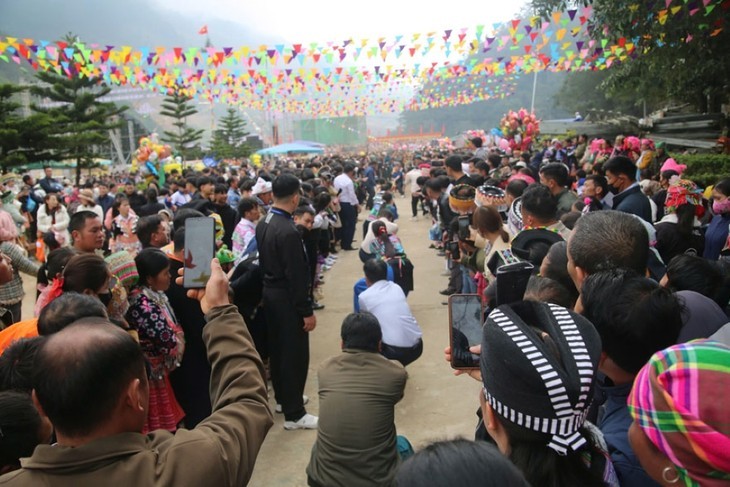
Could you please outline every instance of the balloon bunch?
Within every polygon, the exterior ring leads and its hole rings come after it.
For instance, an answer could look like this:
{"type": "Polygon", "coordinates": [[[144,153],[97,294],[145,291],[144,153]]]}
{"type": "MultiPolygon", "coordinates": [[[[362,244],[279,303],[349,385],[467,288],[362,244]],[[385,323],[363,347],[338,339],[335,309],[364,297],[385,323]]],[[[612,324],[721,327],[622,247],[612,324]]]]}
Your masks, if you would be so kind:
{"type": "Polygon", "coordinates": [[[172,148],[166,144],[160,144],[156,133],[153,133],[148,136],[140,138],[139,142],[139,146],[135,153],[135,158],[138,163],[144,163],[148,172],[154,176],[158,176],[159,168],[163,168],[167,165],[173,163],[172,148]]]}
{"type": "Polygon", "coordinates": [[[467,130],[465,133],[465,137],[470,141],[475,138],[478,138],[482,140],[483,144],[485,144],[486,146],[487,140],[487,135],[484,130],[478,129],[470,129],[472,130],[467,130]]]}
{"type": "Polygon", "coordinates": [[[500,125],[503,136],[507,141],[507,146],[513,150],[516,149],[526,150],[531,144],[532,140],[540,134],[540,122],[534,113],[529,112],[524,108],[516,112],[511,110],[501,119],[500,125]]]}

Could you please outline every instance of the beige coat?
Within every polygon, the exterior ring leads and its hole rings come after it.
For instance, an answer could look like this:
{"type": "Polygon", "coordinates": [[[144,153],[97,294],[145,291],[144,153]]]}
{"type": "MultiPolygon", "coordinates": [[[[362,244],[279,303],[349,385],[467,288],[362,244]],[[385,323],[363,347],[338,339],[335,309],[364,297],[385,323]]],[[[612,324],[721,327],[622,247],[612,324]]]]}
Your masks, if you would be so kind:
{"type": "Polygon", "coordinates": [[[115,486],[175,486],[243,486],[249,481],[260,446],[273,422],[264,379],[262,363],[241,316],[234,305],[213,308],[206,318],[208,323],[202,331],[212,369],[210,394],[214,412],[193,430],[180,430],[175,434],[165,431],[156,431],[146,436],[139,433],[125,433],[97,440],[77,448],[44,445],[37,447],[32,457],[21,460],[22,469],[0,477],[0,486],[52,486],[56,487],[115,486]]]}

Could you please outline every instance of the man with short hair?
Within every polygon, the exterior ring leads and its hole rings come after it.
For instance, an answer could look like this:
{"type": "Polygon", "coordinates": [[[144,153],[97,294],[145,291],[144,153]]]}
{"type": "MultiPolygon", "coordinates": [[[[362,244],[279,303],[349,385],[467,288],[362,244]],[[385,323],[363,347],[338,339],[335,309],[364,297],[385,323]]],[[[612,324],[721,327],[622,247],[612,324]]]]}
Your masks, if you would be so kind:
{"type": "Polygon", "coordinates": [[[391,360],[397,360],[405,367],[420,357],[423,350],[422,332],[408,305],[405,295],[400,287],[393,282],[387,280],[387,265],[384,261],[377,259],[371,259],[366,261],[363,268],[367,287],[359,296],[359,308],[361,312],[370,312],[378,319],[382,332],[381,354],[391,360]]]}
{"type": "Polygon", "coordinates": [[[212,200],[214,194],[215,186],[214,182],[210,177],[206,176],[200,176],[196,181],[197,192],[192,196],[191,201],[199,199],[212,200]]]}
{"type": "Polygon", "coordinates": [[[615,269],[590,275],[584,280],[580,300],[575,308],[593,324],[601,338],[602,348],[598,369],[606,378],[597,384],[606,399],[599,411],[598,426],[606,441],[611,459],[622,487],[656,486],[642,467],[629,442],[628,431],[632,421],[627,404],[627,399],[636,375],[653,354],[676,343],[682,326],[681,306],[671,291],[660,287],[657,283],[632,271],[615,269]]]}
{"type": "Polygon", "coordinates": [[[152,215],[140,218],[137,224],[137,228],[136,233],[143,248],[161,248],[165,246],[169,243],[169,234],[167,229],[159,215],[152,215]]]}
{"type": "Polygon", "coordinates": [[[72,239],[72,245],[79,253],[96,253],[96,251],[101,250],[104,244],[104,230],[102,221],[95,212],[85,210],[74,213],[71,217],[69,222],[68,229],[72,239]]]}
{"type": "Polygon", "coordinates": [[[140,210],[138,209],[147,203],[146,198],[141,194],[137,190],[135,186],[134,181],[130,179],[126,182],[125,186],[124,193],[128,200],[131,208],[136,213],[140,210]]]}
{"type": "Polygon", "coordinates": [[[611,209],[613,202],[613,195],[609,190],[608,184],[605,176],[593,174],[586,177],[583,187],[583,195],[588,198],[590,198],[590,203],[585,206],[582,213],[586,213],[593,211],[611,209]]]}
{"type": "Polygon", "coordinates": [[[238,189],[238,177],[233,176],[228,180],[227,203],[233,210],[236,210],[239,202],[241,198],[241,195],[238,189]]]}
{"type": "Polygon", "coordinates": [[[172,194],[171,198],[171,202],[173,210],[174,211],[190,202],[192,196],[188,190],[189,187],[194,185],[190,180],[186,180],[185,183],[180,185],[177,191],[172,194]]]}
{"type": "Polygon", "coordinates": [[[240,199],[237,210],[241,218],[235,228],[232,238],[232,248],[235,258],[235,265],[238,265],[251,245],[251,241],[255,239],[256,225],[260,216],[258,201],[254,198],[248,197],[240,199]]]}
{"type": "Polygon", "coordinates": [[[418,220],[418,204],[422,197],[421,188],[417,183],[418,179],[422,174],[419,168],[415,166],[405,174],[405,184],[411,196],[412,220],[418,220]]]}
{"type": "Polygon", "coordinates": [[[613,198],[613,209],[619,211],[632,214],[637,216],[649,223],[652,223],[652,215],[651,206],[646,195],[644,195],[636,179],[636,175],[637,169],[634,163],[628,158],[624,156],[617,156],[608,160],[603,167],[609,186],[613,188],[616,192],[613,198]]]}
{"type": "Polygon", "coordinates": [[[53,168],[46,166],[44,169],[45,177],[39,180],[39,184],[46,194],[57,193],[61,192],[63,190],[63,186],[57,180],[52,177],[53,173],[53,168]]]}
{"type": "Polygon", "coordinates": [[[35,356],[34,399],[54,425],[57,441],[54,445],[39,445],[31,457],[24,460],[22,468],[2,478],[2,483],[8,485],[53,485],[61,487],[83,485],[171,485],[183,481],[191,485],[245,485],[250,478],[259,449],[273,421],[268,402],[262,364],[237,308],[228,302],[228,282],[217,260],[213,260],[211,277],[205,290],[189,290],[189,295],[197,298],[208,322],[203,332],[212,370],[211,399],[214,405],[213,412],[199,427],[174,433],[162,430],[146,435],[141,434],[147,416],[149,388],[144,356],[138,344],[124,331],[102,318],[89,318],[76,322],[48,338],[35,356]]]}
{"type": "Polygon", "coordinates": [[[321,367],[318,374],[319,383],[320,425],[307,469],[308,485],[313,487],[390,485],[400,462],[396,446],[397,440],[394,418],[394,407],[402,399],[407,379],[407,373],[403,366],[380,355],[379,351],[382,335],[377,319],[371,313],[352,313],[344,319],[341,330],[342,353],[326,361],[321,367]]]}
{"type": "Polygon", "coordinates": [[[223,184],[216,184],[214,188],[213,199],[213,211],[220,216],[224,230],[224,235],[222,240],[228,249],[232,249],[232,236],[239,219],[239,217],[235,209],[231,208],[228,204],[228,188],[223,184]]]}
{"type": "Polygon", "coordinates": [[[301,236],[292,220],[292,214],[300,204],[300,182],[294,175],[285,173],[277,177],[272,184],[274,204],[265,218],[256,229],[260,265],[264,276],[263,305],[268,325],[270,353],[270,371],[277,404],[281,404],[285,416],[284,429],[317,429],[317,417],[306,412],[303,395],[309,364],[309,334],[316,326],[316,320],[309,297],[309,277],[306,256],[301,236]]]}
{"type": "Polygon", "coordinates": [[[522,206],[522,219],[525,230],[545,228],[556,233],[566,240],[570,237],[571,232],[558,218],[558,212],[557,201],[548,187],[541,184],[534,184],[528,186],[523,193],[521,198],[522,206]]]}
{"type": "Polygon", "coordinates": [[[455,155],[450,155],[445,162],[445,167],[447,175],[452,181],[454,186],[465,184],[475,187],[477,186],[475,181],[468,175],[464,173],[462,164],[463,160],[461,156],[455,155]]]}
{"type": "Polygon", "coordinates": [[[103,181],[98,184],[98,191],[97,204],[101,207],[104,218],[112,206],[115,200],[114,196],[110,194],[110,185],[103,181]]]}
{"type": "Polygon", "coordinates": [[[341,249],[347,251],[356,250],[352,245],[356,228],[357,216],[360,210],[359,202],[356,195],[353,181],[355,170],[355,165],[347,162],[344,166],[343,173],[337,176],[334,180],[334,187],[339,193],[339,201],[341,206],[340,215],[340,219],[342,223],[342,228],[341,249]]]}
{"type": "Polygon", "coordinates": [[[649,239],[648,232],[639,219],[631,215],[612,210],[587,213],[578,220],[567,242],[568,271],[579,291],[586,277],[597,272],[615,269],[630,269],[641,275],[645,275],[649,256],[649,239]]]}
{"type": "Polygon", "coordinates": [[[557,203],[558,217],[565,213],[570,212],[573,204],[577,199],[577,195],[568,189],[569,179],[569,172],[567,166],[563,163],[548,163],[540,169],[540,183],[548,188],[553,196],[556,198],[557,203]]]}

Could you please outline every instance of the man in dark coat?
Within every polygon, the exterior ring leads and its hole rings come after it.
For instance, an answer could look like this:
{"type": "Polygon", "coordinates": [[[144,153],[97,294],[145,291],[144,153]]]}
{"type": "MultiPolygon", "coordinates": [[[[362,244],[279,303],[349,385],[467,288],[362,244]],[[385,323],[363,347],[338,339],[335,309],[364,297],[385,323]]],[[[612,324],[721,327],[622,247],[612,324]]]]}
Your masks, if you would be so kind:
{"type": "Polygon", "coordinates": [[[613,209],[621,212],[633,214],[652,224],[652,218],[651,207],[647,196],[643,194],[639,185],[636,180],[637,169],[633,162],[628,158],[623,156],[618,156],[608,160],[604,166],[606,177],[610,187],[617,191],[613,199],[613,209]]]}

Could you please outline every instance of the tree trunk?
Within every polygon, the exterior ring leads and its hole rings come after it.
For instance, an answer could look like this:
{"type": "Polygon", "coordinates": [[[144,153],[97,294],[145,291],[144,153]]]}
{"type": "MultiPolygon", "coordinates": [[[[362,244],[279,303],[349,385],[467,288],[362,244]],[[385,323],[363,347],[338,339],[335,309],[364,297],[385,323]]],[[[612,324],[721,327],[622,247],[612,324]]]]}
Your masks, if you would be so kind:
{"type": "Polygon", "coordinates": [[[81,169],[81,158],[77,158],[76,172],[75,177],[75,183],[77,187],[80,185],[81,169]]]}

